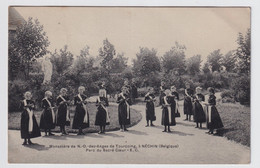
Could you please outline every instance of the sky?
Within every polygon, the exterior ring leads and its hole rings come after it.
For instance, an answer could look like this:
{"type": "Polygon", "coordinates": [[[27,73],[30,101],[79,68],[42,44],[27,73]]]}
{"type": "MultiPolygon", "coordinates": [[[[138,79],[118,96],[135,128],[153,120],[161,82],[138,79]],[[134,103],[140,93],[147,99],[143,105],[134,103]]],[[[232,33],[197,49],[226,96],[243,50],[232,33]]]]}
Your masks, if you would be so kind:
{"type": "Polygon", "coordinates": [[[250,25],[250,8],[199,8],[155,7],[14,7],[26,20],[30,17],[37,18],[44,27],[50,42],[49,49],[52,53],[55,49],[59,49],[68,44],[68,48],[75,56],[79,54],[81,49],[88,45],[90,48],[90,55],[94,56],[98,56],[98,50],[102,45],[103,40],[107,38],[115,47],[117,53],[124,53],[128,60],[128,64],[132,63],[132,59],[136,58],[136,53],[138,53],[140,47],[155,48],[158,52],[160,58],[165,52],[170,50],[177,40],[177,42],[186,46],[186,57],[190,57],[199,53],[204,61],[211,52],[219,48],[223,54],[231,50],[236,49],[237,45],[236,40],[239,32],[245,34],[250,25]]]}

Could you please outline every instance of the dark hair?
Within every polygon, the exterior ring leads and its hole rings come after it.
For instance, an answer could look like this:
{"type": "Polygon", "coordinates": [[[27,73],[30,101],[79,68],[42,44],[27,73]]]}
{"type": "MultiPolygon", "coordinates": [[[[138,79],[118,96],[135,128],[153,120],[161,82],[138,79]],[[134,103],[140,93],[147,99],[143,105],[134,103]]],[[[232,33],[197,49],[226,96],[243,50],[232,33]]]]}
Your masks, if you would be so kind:
{"type": "Polygon", "coordinates": [[[207,90],[212,93],[214,94],[215,92],[214,88],[210,87],[207,89],[207,90]]]}

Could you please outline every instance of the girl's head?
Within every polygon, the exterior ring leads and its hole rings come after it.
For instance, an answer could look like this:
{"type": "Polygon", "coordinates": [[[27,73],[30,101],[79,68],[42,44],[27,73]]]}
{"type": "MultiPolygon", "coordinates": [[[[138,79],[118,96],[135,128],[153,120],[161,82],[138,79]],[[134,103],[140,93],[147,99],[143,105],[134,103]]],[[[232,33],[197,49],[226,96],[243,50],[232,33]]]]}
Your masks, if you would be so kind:
{"type": "Polygon", "coordinates": [[[27,100],[31,100],[32,96],[31,92],[28,91],[24,93],[24,98],[27,100]]]}
{"type": "Polygon", "coordinates": [[[126,87],[122,87],[122,89],[121,89],[123,94],[127,94],[128,90],[128,88],[126,87]]]}
{"type": "Polygon", "coordinates": [[[201,87],[196,87],[196,93],[199,94],[201,93],[202,89],[201,87]]]}
{"type": "Polygon", "coordinates": [[[161,86],[165,86],[165,82],[163,81],[161,81],[161,86]]]}
{"type": "Polygon", "coordinates": [[[171,92],[169,89],[166,89],[164,93],[165,93],[166,96],[170,96],[171,92]]]}
{"type": "Polygon", "coordinates": [[[99,97],[106,97],[106,90],[104,89],[100,89],[99,92],[99,97]]]}
{"type": "Polygon", "coordinates": [[[125,79],[124,84],[124,85],[128,85],[129,83],[128,79],[125,79]]]}
{"type": "Polygon", "coordinates": [[[174,86],[175,85],[171,86],[171,92],[175,92],[176,91],[176,87],[174,86]]]}
{"type": "Polygon", "coordinates": [[[215,93],[215,92],[214,88],[210,87],[207,89],[210,95],[214,95],[215,93]]]}
{"type": "Polygon", "coordinates": [[[80,86],[78,89],[78,92],[81,94],[83,94],[85,90],[85,87],[84,86],[80,86]]]}
{"type": "Polygon", "coordinates": [[[50,91],[46,91],[45,94],[46,99],[47,98],[51,98],[52,96],[52,92],[50,91]]]}
{"type": "Polygon", "coordinates": [[[150,87],[152,88],[149,88],[148,92],[149,90],[149,93],[153,94],[154,92],[154,88],[150,87]]]}
{"type": "Polygon", "coordinates": [[[62,96],[66,96],[67,92],[67,89],[66,88],[62,88],[60,91],[60,93],[62,96]]]}
{"type": "Polygon", "coordinates": [[[186,88],[190,88],[191,84],[190,86],[190,83],[187,82],[185,85],[186,88]]]}

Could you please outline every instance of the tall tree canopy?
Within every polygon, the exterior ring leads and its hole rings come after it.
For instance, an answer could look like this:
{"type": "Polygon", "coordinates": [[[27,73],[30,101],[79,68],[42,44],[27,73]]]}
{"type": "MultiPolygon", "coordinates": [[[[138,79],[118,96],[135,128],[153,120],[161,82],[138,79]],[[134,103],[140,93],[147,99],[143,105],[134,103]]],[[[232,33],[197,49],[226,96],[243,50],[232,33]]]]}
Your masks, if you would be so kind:
{"type": "Polygon", "coordinates": [[[152,49],[140,47],[140,49],[139,53],[136,54],[137,57],[138,58],[133,60],[133,70],[136,75],[145,76],[152,72],[160,71],[160,61],[157,55],[157,51],[156,50],[152,48],[152,49]]]}
{"type": "Polygon", "coordinates": [[[43,29],[43,27],[37,19],[34,20],[30,17],[25,23],[17,27],[14,37],[15,38],[10,38],[9,45],[9,61],[10,67],[14,67],[15,66],[19,67],[19,71],[23,72],[26,78],[30,77],[29,76],[30,69],[32,64],[36,59],[41,57],[45,55],[47,52],[47,48],[49,45],[48,37],[47,36],[43,29]]]}
{"type": "Polygon", "coordinates": [[[68,47],[69,46],[65,45],[62,50],[61,48],[59,53],[55,50],[56,51],[52,54],[51,59],[51,61],[53,65],[54,71],[59,75],[63,75],[64,72],[68,70],[71,66],[73,62],[73,55],[69,50],[68,52],[68,47]]]}
{"type": "Polygon", "coordinates": [[[221,65],[223,65],[226,69],[227,72],[233,72],[235,68],[236,64],[236,58],[235,51],[233,50],[231,51],[230,51],[223,56],[220,61],[221,65]]]}
{"type": "Polygon", "coordinates": [[[238,45],[238,47],[236,51],[236,55],[238,59],[238,64],[237,68],[241,73],[245,73],[249,74],[250,73],[250,69],[251,51],[251,32],[249,28],[247,32],[244,37],[242,33],[239,33],[237,41],[238,45]]]}
{"type": "Polygon", "coordinates": [[[189,73],[187,74],[194,75],[200,72],[200,65],[202,61],[201,60],[201,55],[195,55],[187,59],[186,64],[186,71],[189,73]]]}
{"type": "Polygon", "coordinates": [[[184,74],[185,72],[185,53],[186,47],[183,45],[181,45],[177,42],[175,42],[175,46],[174,46],[168,51],[163,55],[162,60],[162,68],[165,74],[169,73],[172,70],[176,71],[180,74],[184,74]]]}
{"type": "Polygon", "coordinates": [[[220,71],[221,65],[221,58],[224,56],[220,53],[220,49],[216,49],[218,50],[215,50],[209,54],[207,58],[207,62],[210,67],[210,68],[212,71],[212,72],[216,71],[220,71]]]}
{"type": "Polygon", "coordinates": [[[116,54],[115,48],[114,45],[109,42],[108,39],[104,39],[106,40],[103,40],[103,45],[99,50],[99,56],[102,58],[101,65],[106,71],[110,71],[112,69],[111,60],[113,60],[113,59],[116,54]]]}
{"type": "Polygon", "coordinates": [[[111,61],[111,72],[115,73],[119,73],[124,71],[126,69],[127,65],[128,58],[124,57],[124,53],[118,53],[116,57],[111,61]]]}

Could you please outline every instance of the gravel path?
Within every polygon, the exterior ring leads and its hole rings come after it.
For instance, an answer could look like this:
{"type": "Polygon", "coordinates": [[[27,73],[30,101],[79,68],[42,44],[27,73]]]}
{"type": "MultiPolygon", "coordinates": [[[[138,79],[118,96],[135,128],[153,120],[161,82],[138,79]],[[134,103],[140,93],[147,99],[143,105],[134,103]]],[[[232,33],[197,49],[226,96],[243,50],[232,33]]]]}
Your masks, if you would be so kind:
{"type": "Polygon", "coordinates": [[[156,127],[145,127],[146,123],[145,118],[145,105],[133,105],[132,108],[140,111],[143,117],[140,123],[130,128],[128,132],[119,132],[121,131],[108,132],[104,135],[100,135],[96,133],[91,133],[84,136],[77,136],[73,134],[66,136],[62,136],[58,135],[50,137],[41,137],[33,139],[34,145],[28,146],[21,146],[20,131],[8,130],[9,142],[8,146],[9,152],[9,163],[82,163],[91,164],[98,163],[102,164],[113,163],[144,163],[148,164],[152,163],[171,164],[201,164],[205,163],[210,164],[219,163],[223,164],[250,163],[250,148],[228,140],[224,138],[205,134],[206,129],[194,129],[195,124],[192,122],[183,121],[183,116],[177,119],[177,126],[172,127],[172,133],[162,133],[163,128],[160,124],[161,118],[161,109],[156,106],[156,113],[157,119],[154,123],[156,127]]]}

